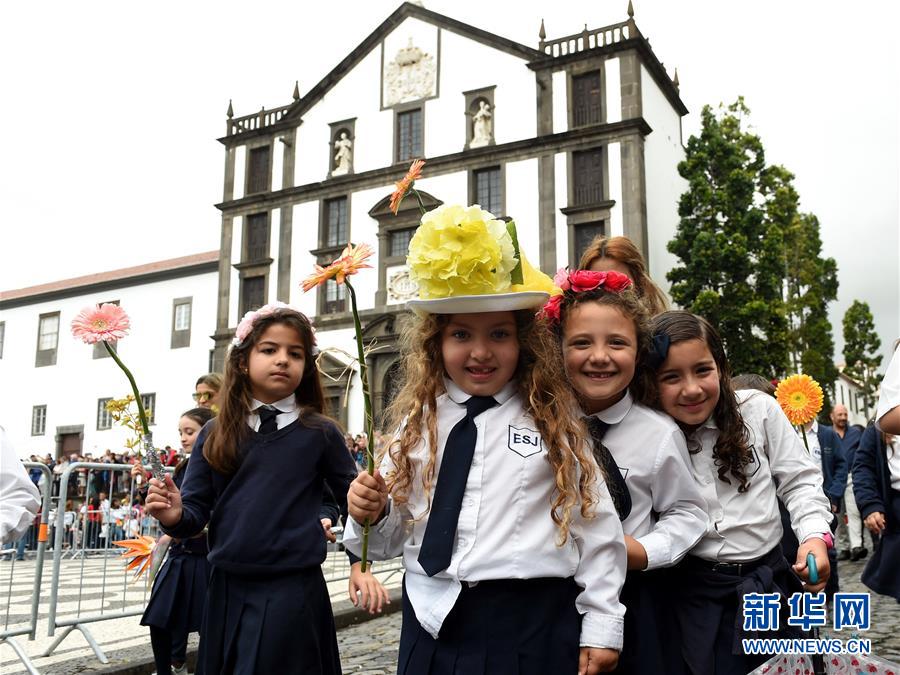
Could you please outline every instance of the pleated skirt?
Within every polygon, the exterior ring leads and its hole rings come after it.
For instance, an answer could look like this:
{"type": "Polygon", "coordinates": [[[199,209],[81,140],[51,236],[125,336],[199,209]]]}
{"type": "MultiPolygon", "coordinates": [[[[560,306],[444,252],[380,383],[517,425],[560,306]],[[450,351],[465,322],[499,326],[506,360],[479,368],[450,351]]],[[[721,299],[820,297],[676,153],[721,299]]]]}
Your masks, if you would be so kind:
{"type": "Polygon", "coordinates": [[[869,588],[878,593],[893,597],[900,602],[900,492],[892,489],[889,497],[892,514],[886,514],[888,527],[882,534],[871,557],[867,563],[861,578],[862,582],[869,588]]]}
{"type": "Polygon", "coordinates": [[[262,577],[251,577],[233,574],[213,566],[198,656],[196,675],[246,675],[269,673],[284,675],[341,675],[341,669],[334,620],[327,588],[320,567],[285,574],[262,577]]]}
{"type": "Polygon", "coordinates": [[[177,634],[183,634],[200,631],[203,619],[211,567],[205,555],[181,554],[168,557],[155,578],[149,601],[141,620],[142,625],[165,629],[177,634]]]}
{"type": "Polygon", "coordinates": [[[553,673],[578,673],[581,616],[574,605],[581,588],[572,579],[544,578],[545,579],[484,581],[471,588],[465,583],[455,606],[443,623],[437,641],[421,627],[404,589],[403,614],[398,662],[398,675],[545,675],[553,673]]]}

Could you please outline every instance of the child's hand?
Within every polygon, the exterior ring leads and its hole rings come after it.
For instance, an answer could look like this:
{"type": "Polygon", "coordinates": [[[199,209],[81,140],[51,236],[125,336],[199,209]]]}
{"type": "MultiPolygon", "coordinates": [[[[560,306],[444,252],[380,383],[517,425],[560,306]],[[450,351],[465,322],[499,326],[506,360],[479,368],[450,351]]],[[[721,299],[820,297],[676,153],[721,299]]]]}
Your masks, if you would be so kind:
{"type": "Polygon", "coordinates": [[[131,470],[131,477],[138,483],[142,482],[146,477],[145,471],[139,461],[138,463],[134,464],[131,470]]]}
{"type": "Polygon", "coordinates": [[[166,474],[164,482],[154,478],[150,480],[148,493],[145,503],[146,511],[155,518],[165,527],[175,526],[182,518],[182,504],[180,492],[173,482],[171,475],[166,474]]]}
{"type": "Polygon", "coordinates": [[[884,513],[878,512],[874,512],[865,518],[864,524],[873,534],[881,534],[884,530],[886,526],[885,516],[884,513]]]}
{"type": "Polygon", "coordinates": [[[581,647],[580,650],[578,675],[594,675],[601,672],[609,672],[615,669],[619,656],[619,652],[615,650],[606,648],[581,647]]]}
{"type": "Polygon", "coordinates": [[[360,472],[356,479],[351,483],[348,494],[348,512],[354,520],[361,524],[368,518],[371,524],[379,520],[386,506],[388,493],[386,482],[377,470],[372,476],[365,471],[360,472]]]}
{"type": "Polygon", "coordinates": [[[332,522],[330,518],[320,518],[324,531],[325,537],[328,542],[335,543],[337,539],[335,534],[332,531],[332,522]]]}
{"type": "Polygon", "coordinates": [[[380,613],[384,604],[391,604],[388,592],[385,588],[374,576],[371,571],[371,561],[365,573],[361,572],[361,562],[352,564],[349,582],[349,594],[351,601],[355,606],[367,609],[370,614],[380,613]]]}
{"type": "Polygon", "coordinates": [[[810,537],[799,546],[797,554],[797,561],[793,566],[793,570],[800,576],[804,583],[804,591],[812,593],[816,593],[824,588],[830,575],[830,566],[827,553],[827,546],[823,540],[816,537],[810,537]],[[807,567],[807,555],[810,551],[814,554],[820,582],[814,584],[809,583],[809,571],[807,567]]]}

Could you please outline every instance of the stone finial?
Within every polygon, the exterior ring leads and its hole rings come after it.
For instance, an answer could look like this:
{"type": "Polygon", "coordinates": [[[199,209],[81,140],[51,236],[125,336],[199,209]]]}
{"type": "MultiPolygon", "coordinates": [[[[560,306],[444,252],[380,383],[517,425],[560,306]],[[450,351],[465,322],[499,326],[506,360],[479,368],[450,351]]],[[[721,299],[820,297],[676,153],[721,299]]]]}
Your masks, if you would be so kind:
{"type": "Polygon", "coordinates": [[[227,116],[229,119],[233,118],[233,108],[231,99],[229,99],[229,103],[227,111],[227,116]]]}
{"type": "Polygon", "coordinates": [[[546,38],[546,32],[545,27],[544,20],[542,17],[539,32],[539,39],[543,42],[546,38]]]}
{"type": "Polygon", "coordinates": [[[680,84],[679,81],[677,66],[674,71],[674,76],[672,82],[676,89],[679,89],[680,84]]]}
{"type": "Polygon", "coordinates": [[[300,97],[299,86],[299,81],[295,79],[295,86],[293,92],[293,99],[294,101],[298,101],[300,97]]]}
{"type": "Polygon", "coordinates": [[[630,19],[634,17],[634,10],[632,0],[629,0],[627,9],[627,13],[630,19]]]}

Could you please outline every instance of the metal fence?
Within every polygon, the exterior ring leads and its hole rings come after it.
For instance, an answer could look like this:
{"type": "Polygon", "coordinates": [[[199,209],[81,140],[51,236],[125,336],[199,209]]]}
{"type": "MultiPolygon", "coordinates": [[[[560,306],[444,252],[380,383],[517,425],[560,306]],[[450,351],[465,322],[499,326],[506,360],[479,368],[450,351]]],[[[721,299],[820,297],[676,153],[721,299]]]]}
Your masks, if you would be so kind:
{"type": "MultiPolygon", "coordinates": [[[[27,462],[24,467],[42,471],[42,502],[40,514],[16,548],[3,550],[2,557],[9,557],[0,570],[0,644],[9,644],[30,675],[41,675],[22,644],[17,638],[27,635],[30,642],[35,639],[39,622],[47,621],[47,636],[55,639],[39,656],[50,656],[72,631],[80,631],[100,663],[108,663],[108,659],[89,629],[89,624],[143,614],[150,593],[149,574],[135,582],[132,572],[126,570],[121,550],[113,541],[147,535],[156,538],[160,533],[157,521],[145,513],[138,497],[137,486],[129,479],[132,465],[82,462],[70,464],[59,478],[59,494],[55,495],[53,472],[44,464],[27,462]],[[43,574],[46,552],[51,549],[52,553],[52,571],[47,580],[43,574]],[[30,606],[26,605],[26,590],[30,589],[30,606]],[[20,551],[26,562],[17,561],[20,551]]],[[[329,544],[327,557],[322,567],[326,582],[331,583],[349,579],[351,566],[340,542],[341,528],[335,527],[338,543],[329,544]]],[[[383,584],[403,572],[402,559],[376,563],[375,571],[383,584]]],[[[332,592],[332,601],[346,597],[346,587],[332,592]]]]}

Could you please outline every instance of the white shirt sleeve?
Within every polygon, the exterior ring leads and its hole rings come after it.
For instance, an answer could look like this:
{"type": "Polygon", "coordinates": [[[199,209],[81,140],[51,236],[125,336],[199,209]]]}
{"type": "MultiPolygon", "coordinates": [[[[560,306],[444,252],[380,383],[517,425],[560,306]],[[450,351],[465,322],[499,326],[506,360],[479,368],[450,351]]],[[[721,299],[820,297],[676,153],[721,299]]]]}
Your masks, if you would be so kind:
{"type": "Polygon", "coordinates": [[[599,498],[593,518],[585,519],[577,512],[572,522],[571,533],[579,553],[579,562],[574,576],[576,583],[584,589],[576,599],[576,607],[583,616],[580,642],[580,646],[621,650],[623,642],[623,620],[625,609],[618,599],[625,579],[627,559],[623,530],[604,481],[597,480],[599,498]]]}
{"type": "Polygon", "coordinates": [[[900,405],[900,346],[894,352],[887,368],[883,379],[880,385],[880,393],[875,418],[877,423],[886,414],[900,405]]]}
{"type": "Polygon", "coordinates": [[[709,521],[706,511],[707,507],[693,476],[685,440],[682,434],[676,431],[663,441],[657,456],[652,489],[653,511],[660,515],[652,531],[636,539],[646,551],[648,561],[647,570],[674,565],[706,534],[709,521]]]}
{"type": "Polygon", "coordinates": [[[18,540],[27,531],[40,507],[40,496],[36,486],[31,481],[22,463],[17,456],[4,430],[0,426],[0,543],[4,544],[18,540]]]}

